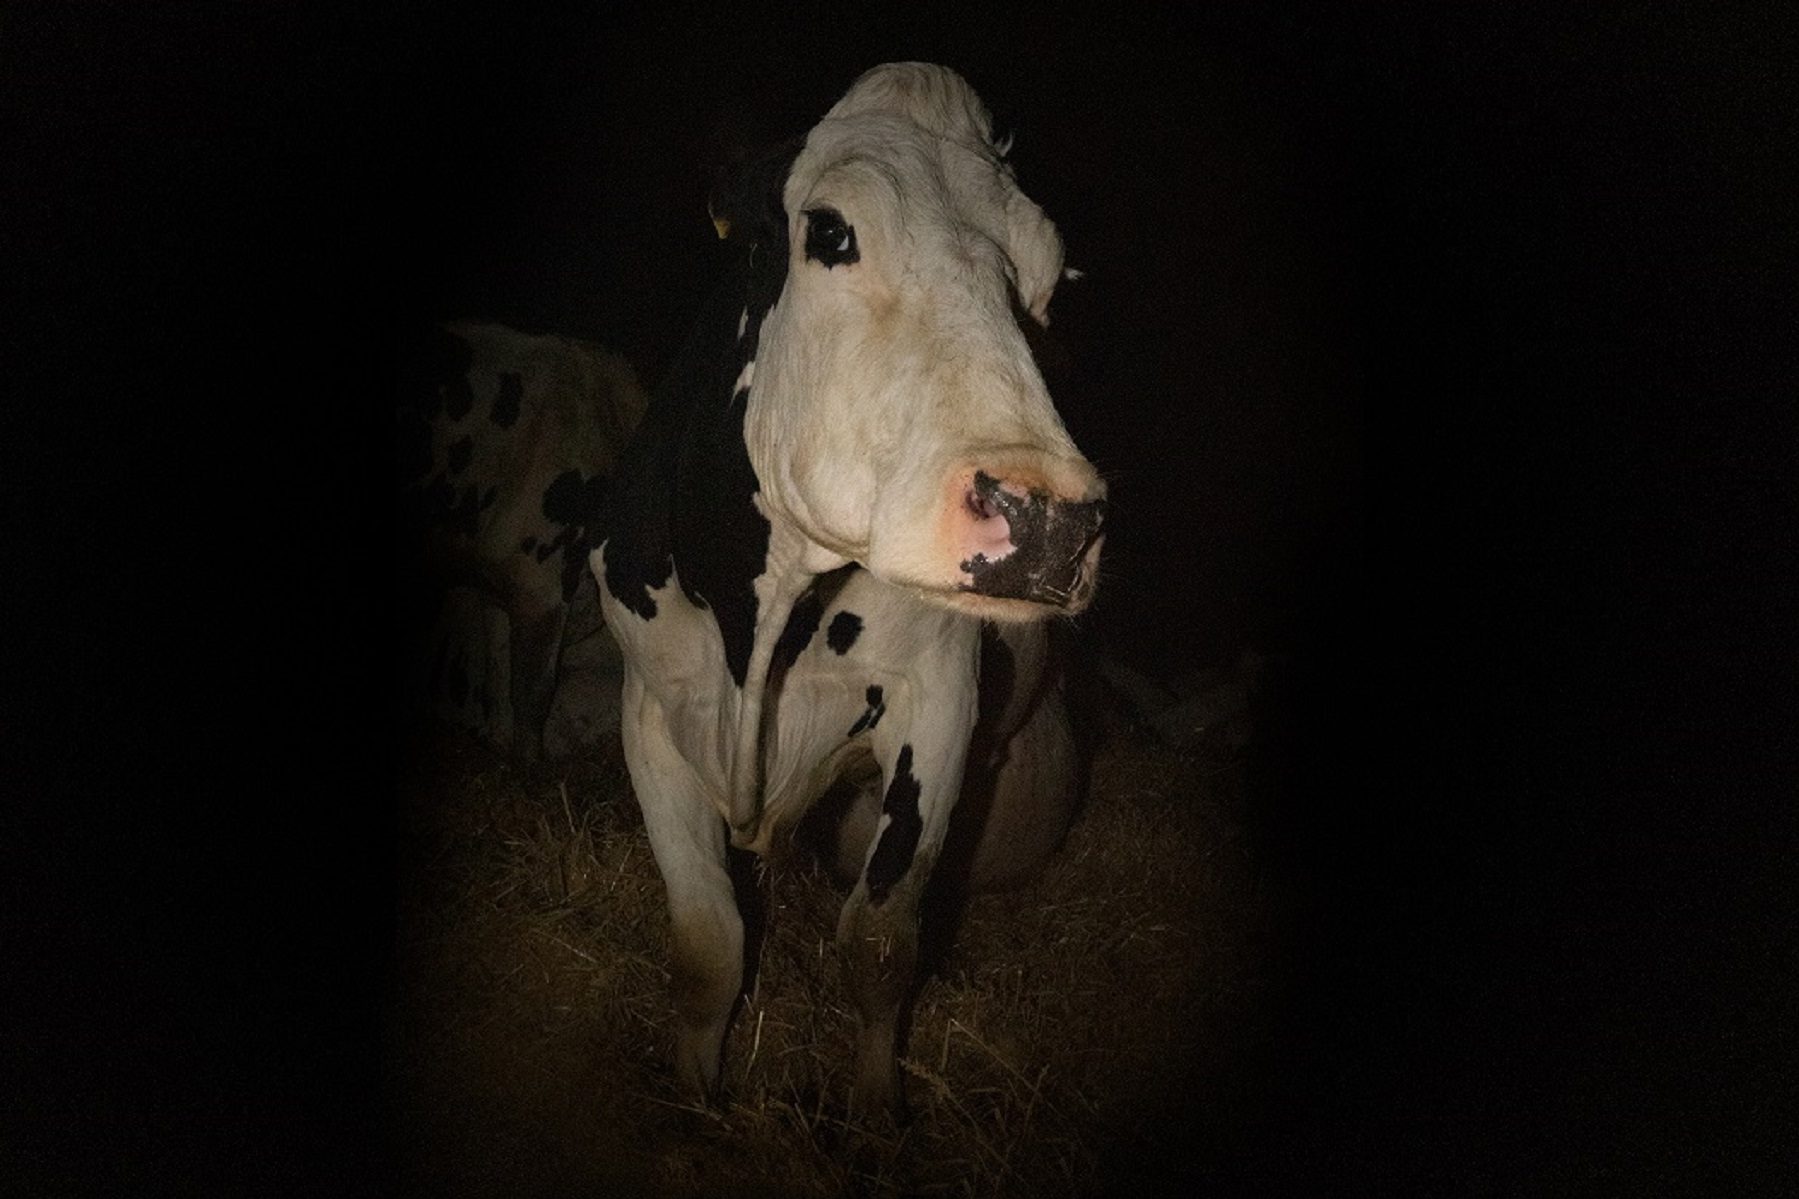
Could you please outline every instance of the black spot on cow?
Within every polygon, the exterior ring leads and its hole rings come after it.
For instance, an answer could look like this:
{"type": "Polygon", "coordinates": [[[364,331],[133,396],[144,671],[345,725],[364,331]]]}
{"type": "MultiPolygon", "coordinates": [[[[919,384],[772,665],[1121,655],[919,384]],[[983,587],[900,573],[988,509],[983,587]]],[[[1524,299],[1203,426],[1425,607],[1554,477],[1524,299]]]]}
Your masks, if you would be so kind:
{"type": "Polygon", "coordinates": [[[991,623],[983,623],[980,636],[979,693],[978,710],[985,716],[990,715],[996,718],[1003,713],[1011,699],[1017,676],[1015,654],[991,623]]]}
{"type": "Polygon", "coordinates": [[[785,673],[811,643],[824,613],[834,602],[848,579],[859,567],[852,563],[815,577],[805,593],[797,600],[773,652],[770,673],[771,684],[778,686],[785,673]]]}
{"type": "Polygon", "coordinates": [[[911,746],[907,744],[900,749],[883,802],[883,812],[891,819],[869,861],[865,876],[870,900],[877,904],[884,901],[891,889],[906,873],[912,864],[922,831],[922,819],[918,805],[922,787],[911,771],[913,755],[911,746]]]}
{"type": "Polygon", "coordinates": [[[865,694],[867,708],[850,729],[847,736],[853,737],[868,729],[873,729],[885,712],[884,695],[882,687],[878,685],[870,685],[865,694]]]}
{"type": "Polygon", "coordinates": [[[503,372],[500,377],[500,383],[489,413],[491,423],[503,429],[509,428],[518,420],[523,392],[521,376],[515,372],[503,372]]]}
{"type": "Polygon", "coordinates": [[[598,544],[597,532],[603,525],[605,511],[610,493],[610,480],[602,475],[596,474],[585,478],[579,502],[579,522],[564,545],[564,557],[561,581],[564,602],[571,601],[581,582],[587,575],[588,552],[598,544]]]}
{"type": "Polygon", "coordinates": [[[844,655],[852,647],[862,631],[863,625],[862,619],[855,613],[845,610],[839,612],[833,619],[827,631],[827,645],[838,655],[844,655]]]}
{"type": "Polygon", "coordinates": [[[534,550],[537,543],[536,535],[527,535],[522,540],[520,544],[520,551],[529,554],[534,550]]]}
{"type": "Polygon", "coordinates": [[[447,453],[448,470],[452,476],[461,474],[468,466],[472,458],[473,446],[473,438],[466,435],[449,445],[447,453]]]}
{"type": "Polygon", "coordinates": [[[583,476],[579,470],[571,469],[560,473],[545,490],[542,502],[542,513],[546,520],[563,527],[554,540],[538,550],[538,560],[543,561],[559,548],[564,554],[561,582],[564,601],[572,600],[585,571],[588,552],[600,539],[594,534],[603,527],[610,486],[604,475],[583,476]]]}
{"type": "Polygon", "coordinates": [[[575,469],[569,469],[557,475],[546,488],[541,503],[542,516],[555,523],[566,525],[579,523],[583,483],[581,472],[575,469]]]}
{"type": "Polygon", "coordinates": [[[810,643],[822,618],[823,602],[816,588],[811,588],[797,600],[773,652],[772,670],[784,670],[790,667],[810,643]]]}
{"type": "Polygon", "coordinates": [[[667,586],[673,567],[670,545],[670,488],[681,419],[685,418],[667,383],[653,398],[637,432],[620,457],[617,475],[618,489],[593,540],[605,544],[605,589],[622,606],[645,621],[655,619],[658,607],[650,591],[667,586]]]}
{"type": "Polygon", "coordinates": [[[731,279],[711,294],[690,338],[658,389],[617,473],[618,488],[596,540],[606,544],[606,588],[621,605],[649,620],[657,609],[649,593],[677,574],[688,601],[710,610],[720,630],[732,679],[740,688],[745,682],[757,611],[753,582],[765,567],[769,527],[752,502],[758,486],[743,438],[743,396],[727,402],[746,362],[753,360],[762,320],[783,291],[787,266],[786,218],[781,199],[782,186],[803,141],[797,139],[718,182],[709,204],[713,213],[729,222],[729,235],[721,250],[731,279]],[[738,321],[746,313],[744,333],[738,336],[738,321]]]}
{"type": "Polygon", "coordinates": [[[676,571],[688,601],[710,610],[723,640],[727,666],[737,687],[745,685],[758,608],[753,582],[765,569],[770,525],[752,505],[758,486],[743,439],[743,406],[740,402],[712,410],[718,415],[696,426],[683,448],[683,477],[678,484],[674,517],[674,554],[676,571]]]}
{"type": "Polygon", "coordinates": [[[639,544],[612,539],[607,544],[605,580],[608,592],[624,607],[646,621],[654,619],[657,614],[657,605],[650,591],[665,588],[672,572],[672,558],[666,553],[644,552],[639,544]]]}
{"type": "Polygon", "coordinates": [[[585,480],[582,501],[582,524],[585,529],[596,530],[602,526],[606,509],[611,497],[611,480],[605,475],[596,473],[585,480]]]}

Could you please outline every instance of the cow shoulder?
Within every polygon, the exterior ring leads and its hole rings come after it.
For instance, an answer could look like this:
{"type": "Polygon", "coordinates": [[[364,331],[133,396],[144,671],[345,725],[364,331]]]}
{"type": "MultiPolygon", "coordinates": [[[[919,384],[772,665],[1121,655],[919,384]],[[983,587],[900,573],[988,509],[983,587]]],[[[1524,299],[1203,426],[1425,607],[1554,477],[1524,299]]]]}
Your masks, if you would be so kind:
{"type": "Polygon", "coordinates": [[[754,501],[759,488],[742,432],[762,322],[786,282],[787,238],[778,189],[798,148],[796,144],[754,164],[733,184],[715,193],[714,214],[725,232],[726,282],[712,293],[676,363],[654,395],[638,433],[624,456],[606,527],[605,584],[612,600],[644,621],[658,617],[656,593],[675,577],[687,602],[711,614],[731,680],[741,689],[747,674],[757,610],[754,582],[766,567],[770,525],[754,501]]]}

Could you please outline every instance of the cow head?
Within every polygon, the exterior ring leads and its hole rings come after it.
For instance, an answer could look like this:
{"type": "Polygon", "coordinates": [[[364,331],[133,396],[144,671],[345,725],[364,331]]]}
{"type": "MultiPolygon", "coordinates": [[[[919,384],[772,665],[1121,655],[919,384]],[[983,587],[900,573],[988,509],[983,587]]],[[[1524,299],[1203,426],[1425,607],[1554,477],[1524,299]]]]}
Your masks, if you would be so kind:
{"type": "Polygon", "coordinates": [[[760,178],[761,198],[739,196],[713,215],[736,236],[758,237],[749,259],[769,306],[755,317],[760,340],[739,386],[749,392],[743,429],[765,514],[800,531],[816,566],[858,561],[882,579],[914,588],[924,598],[986,618],[1017,620],[1083,610],[1093,597],[1106,486],[1076,448],[1052,405],[1020,322],[1047,324],[1049,300],[1062,274],[1062,245],[1054,225],[1019,188],[992,137],[989,114],[964,79],[942,67],[892,63],[866,72],[809,134],[784,172],[760,178]]]}

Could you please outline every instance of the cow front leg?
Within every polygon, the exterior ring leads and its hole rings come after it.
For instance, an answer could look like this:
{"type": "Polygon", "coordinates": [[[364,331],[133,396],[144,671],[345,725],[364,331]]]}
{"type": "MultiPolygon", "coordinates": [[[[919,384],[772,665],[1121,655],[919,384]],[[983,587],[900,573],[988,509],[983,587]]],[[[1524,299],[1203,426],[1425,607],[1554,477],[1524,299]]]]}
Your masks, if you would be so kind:
{"type": "Polygon", "coordinates": [[[744,929],[727,866],[725,824],[668,735],[665,712],[647,693],[634,671],[626,674],[622,731],[627,763],[657,866],[665,884],[671,923],[671,990],[676,1023],[675,1070],[680,1084],[690,1092],[708,1100],[717,1093],[723,1038],[742,983],[744,929]]]}
{"type": "MultiPolygon", "coordinates": [[[[675,1068],[678,1081],[686,1090],[709,1100],[717,1095],[724,1038],[742,980],[743,926],[732,897],[729,877],[721,865],[716,878],[710,865],[696,877],[665,876],[670,902],[671,926],[671,990],[676,1022],[675,1068]]],[[[712,822],[720,860],[724,855],[724,821],[715,815],[712,822]]]]}
{"type": "MultiPolygon", "coordinates": [[[[898,1036],[901,1016],[914,982],[918,942],[917,888],[907,879],[904,893],[890,892],[884,901],[874,902],[861,885],[843,909],[836,939],[858,1020],[855,1071],[851,1107],[859,1112],[887,1112],[896,1119],[904,1119],[905,1107],[897,1067],[898,1036]]],[[[914,876],[928,877],[929,863],[915,861],[914,876]]]]}
{"type": "Polygon", "coordinates": [[[900,1028],[913,987],[919,940],[919,903],[938,854],[960,784],[972,713],[934,712],[935,745],[907,742],[877,749],[883,762],[885,786],[877,833],[860,878],[840,916],[836,939],[858,1020],[853,1109],[887,1112],[897,1120],[906,1115],[896,1059],[900,1028]]]}

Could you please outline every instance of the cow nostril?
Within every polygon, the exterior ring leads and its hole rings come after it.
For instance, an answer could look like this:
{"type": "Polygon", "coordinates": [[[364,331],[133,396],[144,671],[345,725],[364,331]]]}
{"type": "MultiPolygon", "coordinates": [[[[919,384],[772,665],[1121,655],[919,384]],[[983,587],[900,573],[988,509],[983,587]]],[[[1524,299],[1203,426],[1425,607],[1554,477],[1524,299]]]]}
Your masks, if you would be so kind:
{"type": "Polygon", "coordinates": [[[977,520],[987,520],[999,515],[999,511],[986,496],[973,489],[969,489],[965,494],[965,505],[977,520]]]}

